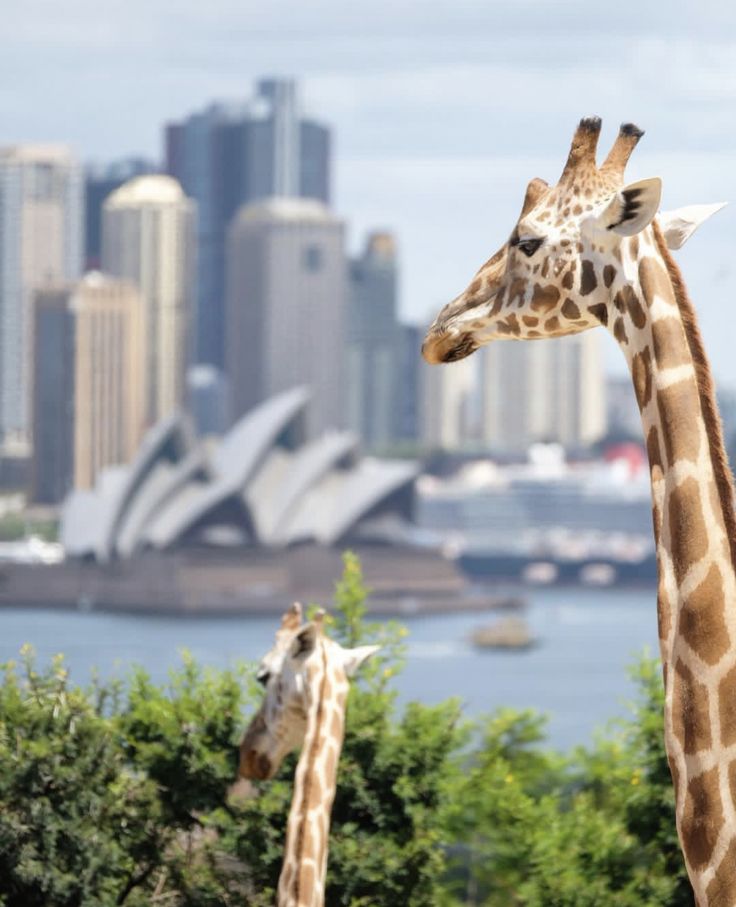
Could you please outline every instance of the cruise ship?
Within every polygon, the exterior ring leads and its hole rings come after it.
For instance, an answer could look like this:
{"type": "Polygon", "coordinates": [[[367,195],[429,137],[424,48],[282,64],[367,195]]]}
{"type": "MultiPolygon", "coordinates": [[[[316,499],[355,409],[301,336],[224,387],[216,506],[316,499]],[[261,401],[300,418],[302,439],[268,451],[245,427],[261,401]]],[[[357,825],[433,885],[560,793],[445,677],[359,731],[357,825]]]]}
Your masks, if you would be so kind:
{"type": "Polygon", "coordinates": [[[604,585],[646,584],[656,581],[656,561],[651,529],[650,489],[645,454],[637,444],[625,444],[612,448],[603,459],[568,462],[559,445],[537,445],[531,448],[527,462],[503,466],[485,458],[465,465],[452,477],[421,476],[418,485],[417,522],[469,576],[479,580],[533,583],[580,583],[604,585]]]}

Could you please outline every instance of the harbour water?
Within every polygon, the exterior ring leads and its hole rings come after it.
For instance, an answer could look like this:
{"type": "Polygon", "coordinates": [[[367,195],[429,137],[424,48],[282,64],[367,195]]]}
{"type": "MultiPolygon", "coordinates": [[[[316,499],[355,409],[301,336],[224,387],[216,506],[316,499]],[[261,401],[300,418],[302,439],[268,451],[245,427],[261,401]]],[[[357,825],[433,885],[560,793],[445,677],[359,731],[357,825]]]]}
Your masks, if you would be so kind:
{"type": "MultiPolygon", "coordinates": [[[[529,603],[525,616],[538,645],[523,651],[476,650],[467,639],[472,630],[493,616],[454,614],[408,618],[403,621],[409,630],[407,665],[395,681],[400,701],[418,700],[432,704],[451,696],[460,697],[467,715],[474,718],[502,706],[536,709],[549,715],[548,744],[561,749],[591,742],[593,730],[626,713],[635,691],[627,670],[644,648],[657,655],[655,590],[622,591],[574,588],[525,590],[529,603]]],[[[157,681],[165,681],[168,669],[180,662],[180,651],[187,648],[201,664],[222,667],[241,659],[256,660],[271,646],[276,621],[267,617],[211,618],[158,617],[6,609],[0,610],[0,661],[16,658],[23,643],[32,644],[42,665],[55,653],[63,652],[75,682],[85,683],[95,667],[103,677],[122,676],[133,663],[143,665],[157,681]]]]}

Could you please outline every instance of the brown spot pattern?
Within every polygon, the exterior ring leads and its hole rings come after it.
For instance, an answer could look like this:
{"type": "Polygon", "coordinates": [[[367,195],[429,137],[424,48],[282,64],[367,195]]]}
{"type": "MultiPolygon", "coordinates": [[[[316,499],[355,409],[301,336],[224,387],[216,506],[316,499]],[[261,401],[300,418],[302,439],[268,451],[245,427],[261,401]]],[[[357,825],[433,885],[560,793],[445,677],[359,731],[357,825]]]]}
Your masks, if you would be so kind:
{"type": "Polygon", "coordinates": [[[736,841],[732,841],[728,848],[711,881],[706,888],[706,896],[709,907],[729,907],[732,902],[733,893],[736,888],[736,841]]]}
{"type": "Polygon", "coordinates": [[[680,458],[693,461],[697,459],[700,447],[700,427],[696,414],[700,413],[700,401],[694,378],[677,383],[658,392],[657,402],[668,464],[671,468],[680,458]]]}
{"type": "Polygon", "coordinates": [[[563,316],[571,320],[576,320],[580,318],[580,310],[573,300],[567,297],[562,307],[561,312],[563,316]]]}
{"type": "Polygon", "coordinates": [[[597,280],[595,274],[594,266],[592,261],[586,259],[582,261],[582,267],[580,293],[584,296],[590,294],[597,286],[597,280]]]}
{"type": "Polygon", "coordinates": [[[725,618],[725,603],[723,585],[723,578],[717,565],[713,564],[702,582],[689,594],[681,608],[680,615],[680,631],[686,642],[701,659],[711,666],[716,664],[730,648],[730,640],[725,618]]]}
{"type": "Polygon", "coordinates": [[[661,451],[659,441],[659,436],[656,427],[652,426],[649,430],[646,441],[647,453],[651,471],[656,467],[661,471],[662,465],[661,451]]]}
{"type": "Polygon", "coordinates": [[[548,331],[558,331],[560,327],[559,319],[555,316],[547,320],[545,324],[545,329],[548,331]]]}
{"type": "Polygon", "coordinates": [[[724,746],[730,746],[736,743],[736,668],[732,668],[724,677],[719,685],[718,691],[721,732],[721,740],[724,746]]]}
{"type": "Polygon", "coordinates": [[[683,747],[685,753],[689,755],[711,747],[712,739],[708,714],[708,695],[706,686],[698,681],[682,660],[678,659],[675,668],[673,686],[673,731],[683,747]]]}
{"type": "Polygon", "coordinates": [[[511,283],[509,289],[508,301],[509,305],[513,305],[514,301],[518,299],[523,302],[523,300],[527,284],[526,279],[517,277],[511,283]]]}
{"type": "Polygon", "coordinates": [[[692,360],[687,346],[687,342],[681,322],[675,318],[659,319],[652,324],[652,339],[655,357],[660,368],[664,369],[684,365],[692,360]]]}
{"type": "Polygon", "coordinates": [[[706,555],[708,547],[708,535],[701,504],[698,483],[694,478],[689,477],[671,491],[669,499],[669,522],[671,538],[671,550],[676,577],[679,583],[683,580],[689,569],[706,555]]]}
{"type": "Polygon", "coordinates": [[[563,276],[561,282],[563,287],[567,290],[571,290],[573,285],[574,279],[574,273],[572,269],[569,269],[563,276]]]}
{"type": "MultiPolygon", "coordinates": [[[[651,355],[647,347],[641,353],[637,353],[633,358],[632,365],[632,375],[635,392],[640,411],[644,409],[650,401],[652,392],[651,355]]],[[[618,319],[617,324],[622,319],[618,319]]]]}
{"type": "Polygon", "coordinates": [[[708,866],[723,820],[723,807],[719,793],[718,768],[712,768],[689,782],[681,824],[681,836],[684,849],[692,867],[699,871],[708,866]]]}
{"type": "Polygon", "coordinates": [[[623,295],[625,307],[629,314],[636,328],[641,329],[646,325],[647,319],[646,313],[636,293],[631,286],[628,285],[619,292],[623,295]]]}
{"type": "Polygon", "coordinates": [[[614,336],[620,343],[625,345],[629,343],[624,324],[624,321],[622,317],[618,317],[614,324],[614,331],[613,329],[614,336]]]}
{"type": "Polygon", "coordinates": [[[657,259],[652,257],[646,257],[639,262],[638,274],[640,283],[646,304],[651,307],[656,295],[664,301],[675,305],[670,281],[666,271],[657,259]]]}
{"type": "Polygon", "coordinates": [[[611,264],[604,266],[603,273],[603,280],[606,288],[610,288],[613,282],[616,272],[615,268],[611,264]]]}
{"type": "Polygon", "coordinates": [[[588,308],[588,310],[603,326],[607,326],[608,322],[608,310],[606,304],[596,304],[588,308]]]}
{"type": "Polygon", "coordinates": [[[535,284],[531,302],[531,306],[533,310],[544,314],[552,310],[558,303],[560,296],[560,292],[556,286],[550,285],[543,286],[539,284],[535,284]]]}
{"type": "Polygon", "coordinates": [[[537,317],[524,315],[522,318],[523,323],[528,327],[534,327],[538,325],[539,320],[537,317]]]}

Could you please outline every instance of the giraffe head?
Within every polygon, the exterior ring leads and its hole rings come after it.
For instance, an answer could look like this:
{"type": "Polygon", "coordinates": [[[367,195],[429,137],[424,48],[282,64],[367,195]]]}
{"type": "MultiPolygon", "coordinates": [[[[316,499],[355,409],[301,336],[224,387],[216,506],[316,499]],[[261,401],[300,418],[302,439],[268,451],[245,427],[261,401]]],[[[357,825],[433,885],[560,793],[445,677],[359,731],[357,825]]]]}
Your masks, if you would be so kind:
{"type": "MultiPolygon", "coordinates": [[[[442,309],[428,331],[421,351],[430,364],[461,360],[489,341],[501,339],[536,339],[576,333],[603,324],[613,324],[612,309],[623,264],[622,244],[645,229],[658,213],[662,182],[657,177],[624,184],[624,169],[643,132],[631,123],[622,125],[610,153],[599,169],[596,163],[596,149],[601,126],[599,117],[582,119],[574,135],[568,158],[558,184],[552,187],[537,177],[528,184],[521,212],[507,242],[479,269],[467,289],[442,309]]],[[[693,206],[662,217],[660,225],[671,248],[678,248],[705,218],[722,206],[693,206]]]]}
{"type": "Polygon", "coordinates": [[[265,691],[264,700],[245,732],[240,747],[240,775],[245,778],[265,780],[273,777],[287,754],[302,743],[306,734],[309,716],[319,697],[340,700],[337,706],[344,708],[348,687],[348,680],[365,660],[377,650],[379,646],[366,646],[347,650],[325,635],[323,626],[324,612],[318,611],[313,621],[303,623],[301,606],[296,602],[283,616],[273,647],[261,660],[256,676],[265,691]]]}

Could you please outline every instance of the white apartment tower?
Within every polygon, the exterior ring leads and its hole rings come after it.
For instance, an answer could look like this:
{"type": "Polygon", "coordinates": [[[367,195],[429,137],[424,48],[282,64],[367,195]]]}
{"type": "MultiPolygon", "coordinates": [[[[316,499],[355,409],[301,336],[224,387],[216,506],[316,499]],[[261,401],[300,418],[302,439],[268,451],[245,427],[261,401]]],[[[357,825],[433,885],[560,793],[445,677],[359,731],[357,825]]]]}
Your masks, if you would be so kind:
{"type": "Polygon", "coordinates": [[[82,267],[83,217],[83,171],[68,147],[52,145],[20,145],[0,149],[0,448],[28,449],[31,429],[31,400],[33,299],[38,290],[78,278],[82,267]]]}
{"type": "Polygon", "coordinates": [[[587,446],[602,437],[606,430],[605,387],[600,337],[594,330],[568,337],[530,342],[501,341],[490,344],[481,351],[481,421],[483,442],[494,451],[512,454],[523,453],[533,442],[554,441],[571,448],[587,446]]]}
{"type": "Polygon", "coordinates": [[[195,203],[185,196],[180,184],[171,177],[163,175],[144,175],[128,181],[109,196],[103,205],[102,246],[102,266],[106,273],[129,280],[137,286],[143,298],[147,357],[147,392],[146,421],[150,426],[180,408],[185,400],[185,374],[189,358],[188,328],[194,317],[195,291],[195,203]]]}

